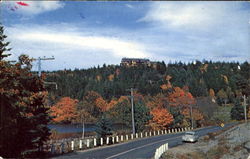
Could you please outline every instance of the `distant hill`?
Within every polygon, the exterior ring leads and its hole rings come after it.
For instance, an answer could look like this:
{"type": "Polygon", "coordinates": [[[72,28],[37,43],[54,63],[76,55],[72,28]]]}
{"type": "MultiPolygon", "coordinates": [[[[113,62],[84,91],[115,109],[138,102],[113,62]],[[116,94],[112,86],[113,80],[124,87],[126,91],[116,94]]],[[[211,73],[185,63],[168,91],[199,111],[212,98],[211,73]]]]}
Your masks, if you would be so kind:
{"type": "Polygon", "coordinates": [[[240,64],[236,62],[226,62],[196,61],[196,64],[188,63],[190,64],[178,63],[170,63],[167,65],[163,62],[158,63],[157,67],[151,67],[147,65],[141,65],[130,67],[114,65],[106,66],[105,64],[101,67],[97,67],[86,69],[65,70],[49,72],[46,72],[46,82],[57,82],[58,88],[56,91],[52,84],[47,86],[50,94],[50,98],[55,99],[66,96],[77,99],[82,99],[85,93],[92,90],[97,92],[106,99],[110,99],[114,97],[118,97],[122,95],[129,95],[128,89],[132,87],[137,89],[138,92],[144,95],[148,95],[152,96],[162,92],[161,85],[167,84],[166,78],[168,74],[171,78],[170,81],[173,86],[180,86],[178,87],[188,86],[191,93],[196,97],[208,96],[211,88],[217,96],[219,91],[224,92],[229,101],[241,91],[236,82],[242,81],[249,84],[250,78],[250,66],[248,62],[240,64]]]}

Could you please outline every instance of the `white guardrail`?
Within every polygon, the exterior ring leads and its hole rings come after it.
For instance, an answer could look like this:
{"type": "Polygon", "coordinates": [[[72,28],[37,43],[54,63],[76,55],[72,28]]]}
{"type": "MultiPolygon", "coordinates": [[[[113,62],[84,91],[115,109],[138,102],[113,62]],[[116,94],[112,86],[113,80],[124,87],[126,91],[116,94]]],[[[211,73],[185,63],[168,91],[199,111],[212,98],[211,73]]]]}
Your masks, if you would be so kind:
{"type": "MultiPolygon", "coordinates": [[[[52,154],[61,154],[74,151],[77,150],[83,150],[105,145],[109,145],[119,143],[125,142],[130,140],[134,140],[139,138],[143,138],[160,135],[169,134],[187,131],[192,129],[189,127],[185,128],[178,128],[161,130],[155,131],[136,133],[135,135],[131,134],[116,136],[109,136],[105,138],[84,138],[86,139],[77,138],[69,140],[62,141],[51,141],[49,145],[47,145],[46,149],[52,154]]],[[[168,145],[164,144],[156,150],[155,156],[161,156],[164,151],[168,148],[168,145]]]]}
{"type": "Polygon", "coordinates": [[[163,153],[167,151],[168,149],[168,143],[161,145],[160,147],[156,149],[154,157],[154,159],[159,159],[163,153]]]}

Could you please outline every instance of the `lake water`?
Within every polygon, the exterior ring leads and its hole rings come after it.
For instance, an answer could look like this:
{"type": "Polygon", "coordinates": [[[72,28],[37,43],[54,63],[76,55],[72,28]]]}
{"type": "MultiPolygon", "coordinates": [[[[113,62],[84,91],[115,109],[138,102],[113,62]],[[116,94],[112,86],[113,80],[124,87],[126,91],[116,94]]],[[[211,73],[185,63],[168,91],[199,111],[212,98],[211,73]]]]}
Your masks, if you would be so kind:
{"type": "MultiPolygon", "coordinates": [[[[77,133],[82,132],[82,124],[49,124],[48,126],[51,130],[53,129],[60,133],[77,133]]],[[[119,130],[124,130],[129,128],[123,124],[114,124],[113,123],[112,128],[114,131],[119,130]]],[[[95,130],[95,125],[93,124],[85,124],[85,132],[94,132],[95,130]]]]}
{"type": "MultiPolygon", "coordinates": [[[[53,130],[53,129],[60,133],[77,133],[82,132],[82,124],[50,124],[48,125],[49,129],[53,130]]],[[[85,132],[91,132],[95,131],[95,126],[93,125],[86,124],[85,127],[85,132]]]]}

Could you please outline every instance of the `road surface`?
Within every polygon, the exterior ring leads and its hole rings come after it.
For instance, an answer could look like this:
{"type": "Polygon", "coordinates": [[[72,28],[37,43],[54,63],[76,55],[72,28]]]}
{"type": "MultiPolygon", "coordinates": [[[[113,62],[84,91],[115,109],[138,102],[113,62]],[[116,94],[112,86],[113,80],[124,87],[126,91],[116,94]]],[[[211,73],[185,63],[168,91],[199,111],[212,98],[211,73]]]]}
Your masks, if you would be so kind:
{"type": "MultiPolygon", "coordinates": [[[[181,138],[181,136],[185,133],[183,132],[180,133],[163,135],[150,137],[136,140],[124,143],[112,145],[109,146],[96,148],[88,150],[80,151],[75,152],[56,157],[57,158],[61,159],[72,158],[76,158],[93,159],[91,158],[100,159],[110,159],[119,158],[124,159],[143,158],[148,159],[153,158],[156,149],[162,145],[163,144],[167,143],[169,144],[169,148],[177,146],[183,144],[181,138]]],[[[224,128],[223,128],[216,126],[212,126],[195,130],[199,136],[203,136],[210,132],[215,132],[222,129],[235,125],[235,124],[230,123],[232,124],[226,124],[224,128]]],[[[187,143],[185,144],[189,144],[191,143],[187,143]]]]}

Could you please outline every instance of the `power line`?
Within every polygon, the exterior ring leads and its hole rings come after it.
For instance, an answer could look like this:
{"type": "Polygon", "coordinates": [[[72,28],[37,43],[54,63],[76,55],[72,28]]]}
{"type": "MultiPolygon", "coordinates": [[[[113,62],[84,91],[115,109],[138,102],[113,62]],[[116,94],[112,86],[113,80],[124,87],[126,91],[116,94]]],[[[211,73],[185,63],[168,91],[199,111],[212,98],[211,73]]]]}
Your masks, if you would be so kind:
{"type": "Polygon", "coordinates": [[[41,61],[44,60],[55,60],[54,56],[50,57],[52,58],[47,58],[44,56],[45,57],[40,58],[42,57],[38,57],[38,59],[33,59],[36,60],[38,61],[38,76],[41,77],[41,61]]]}

